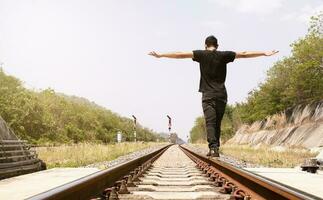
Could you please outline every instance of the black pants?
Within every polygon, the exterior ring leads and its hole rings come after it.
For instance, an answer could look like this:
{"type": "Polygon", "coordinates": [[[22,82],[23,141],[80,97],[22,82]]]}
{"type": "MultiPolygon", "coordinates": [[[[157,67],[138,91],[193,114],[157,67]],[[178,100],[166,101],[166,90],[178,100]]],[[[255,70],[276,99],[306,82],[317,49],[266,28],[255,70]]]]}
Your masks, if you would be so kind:
{"type": "Polygon", "coordinates": [[[209,144],[209,148],[218,148],[220,145],[220,141],[221,123],[225,110],[226,105],[226,101],[220,100],[214,97],[208,97],[205,95],[203,95],[202,100],[202,104],[206,126],[207,136],[207,140],[209,144]]]}

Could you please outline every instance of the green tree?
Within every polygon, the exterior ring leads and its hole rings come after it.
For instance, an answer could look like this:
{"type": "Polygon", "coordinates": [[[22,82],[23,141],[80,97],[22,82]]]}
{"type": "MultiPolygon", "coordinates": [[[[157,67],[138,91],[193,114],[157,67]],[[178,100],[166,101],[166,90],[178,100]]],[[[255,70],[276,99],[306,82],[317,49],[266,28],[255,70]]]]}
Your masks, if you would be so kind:
{"type": "MultiPolygon", "coordinates": [[[[132,120],[128,118],[122,117],[115,113],[83,98],[56,93],[53,89],[48,89],[38,92],[25,89],[19,80],[11,76],[6,75],[0,68],[0,114],[9,125],[20,138],[29,140],[34,143],[64,143],[93,142],[102,142],[104,143],[115,142],[117,131],[121,131],[127,141],[133,141],[133,127],[132,120]]],[[[139,124],[137,128],[137,134],[141,141],[154,141],[157,137],[153,131],[143,127],[139,124]]]]}
{"type": "Polygon", "coordinates": [[[311,25],[308,34],[303,38],[301,38],[292,44],[292,52],[291,56],[287,57],[282,60],[277,62],[267,73],[267,78],[265,82],[259,85],[259,87],[250,93],[245,103],[237,104],[235,108],[241,120],[247,123],[251,123],[257,120],[261,120],[268,116],[284,110],[290,107],[300,104],[306,104],[323,99],[323,67],[322,63],[323,59],[323,39],[322,35],[323,13],[315,17],[312,17],[311,25]]]}

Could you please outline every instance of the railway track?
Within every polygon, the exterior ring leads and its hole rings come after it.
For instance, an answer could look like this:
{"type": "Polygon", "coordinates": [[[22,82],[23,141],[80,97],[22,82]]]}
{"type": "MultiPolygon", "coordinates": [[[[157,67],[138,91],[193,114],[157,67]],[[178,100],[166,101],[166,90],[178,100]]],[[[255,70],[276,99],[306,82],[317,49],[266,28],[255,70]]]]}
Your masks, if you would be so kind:
{"type": "Polygon", "coordinates": [[[278,183],[215,159],[210,159],[194,152],[185,147],[176,145],[168,145],[156,151],[144,156],[112,168],[98,172],[65,185],[53,189],[30,198],[31,200],[46,199],[90,199],[94,200],[105,199],[197,199],[230,199],[234,200],[267,199],[277,200],[284,199],[320,199],[311,195],[278,183]]]}

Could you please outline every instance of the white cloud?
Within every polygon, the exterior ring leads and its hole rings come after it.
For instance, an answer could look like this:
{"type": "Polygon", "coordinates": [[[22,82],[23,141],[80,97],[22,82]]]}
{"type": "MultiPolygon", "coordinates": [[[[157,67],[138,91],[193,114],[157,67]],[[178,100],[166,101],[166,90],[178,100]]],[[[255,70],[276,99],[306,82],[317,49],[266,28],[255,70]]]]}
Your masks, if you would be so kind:
{"type": "Polygon", "coordinates": [[[316,15],[320,13],[318,12],[323,12],[323,3],[319,4],[321,5],[315,6],[311,5],[307,5],[303,6],[300,10],[288,13],[282,16],[281,20],[286,21],[296,20],[303,23],[308,23],[310,19],[310,17],[316,15]]]}
{"type": "Polygon", "coordinates": [[[285,0],[272,0],[268,1],[258,0],[217,0],[215,2],[223,6],[232,8],[240,12],[245,13],[262,14],[264,15],[272,13],[272,12],[281,7],[282,7],[282,2],[285,0]]]}

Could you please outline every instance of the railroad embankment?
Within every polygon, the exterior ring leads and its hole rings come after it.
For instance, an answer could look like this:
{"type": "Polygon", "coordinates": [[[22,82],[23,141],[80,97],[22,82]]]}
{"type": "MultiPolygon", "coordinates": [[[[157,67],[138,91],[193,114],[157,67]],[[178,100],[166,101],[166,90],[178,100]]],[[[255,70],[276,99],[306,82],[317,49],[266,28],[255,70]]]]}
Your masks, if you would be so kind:
{"type": "Polygon", "coordinates": [[[274,148],[283,150],[285,148],[304,148],[314,150],[318,150],[323,148],[323,99],[322,101],[313,103],[308,105],[299,105],[278,114],[266,118],[265,120],[257,121],[250,125],[245,124],[240,127],[234,136],[234,137],[227,141],[226,144],[232,144],[256,146],[262,146],[260,145],[270,146],[274,148]]]}

